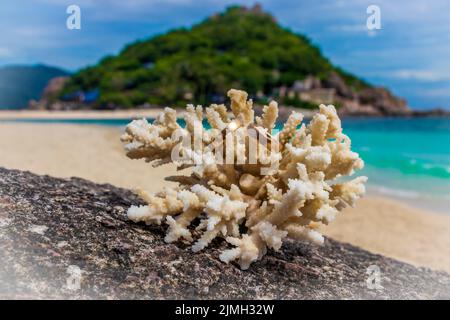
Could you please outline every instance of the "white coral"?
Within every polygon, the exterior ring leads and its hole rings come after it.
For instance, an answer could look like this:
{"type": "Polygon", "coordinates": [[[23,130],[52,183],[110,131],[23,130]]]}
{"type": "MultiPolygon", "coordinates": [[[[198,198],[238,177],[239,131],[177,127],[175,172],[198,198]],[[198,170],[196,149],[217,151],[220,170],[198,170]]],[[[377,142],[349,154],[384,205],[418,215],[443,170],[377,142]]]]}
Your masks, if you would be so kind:
{"type": "Polygon", "coordinates": [[[165,241],[172,242],[182,239],[193,243],[193,251],[201,250],[217,237],[221,237],[235,247],[221,252],[220,259],[225,262],[237,261],[244,270],[265,254],[268,248],[279,250],[284,239],[288,238],[322,244],[325,238],[316,230],[319,224],[328,224],[334,220],[339,210],[348,205],[352,206],[365,192],[364,183],[367,177],[358,177],[347,182],[333,183],[334,178],[353,174],[354,170],[363,168],[363,162],[357,153],[351,151],[350,139],[342,133],[341,122],[333,106],[320,105],[319,111],[307,125],[301,124],[303,115],[293,112],[278,135],[272,136],[278,114],[278,106],[275,101],[264,107],[262,117],[254,117],[252,101],[247,99],[247,93],[233,89],[228,92],[231,102],[232,118],[224,105],[212,105],[205,109],[207,120],[211,126],[210,130],[203,129],[203,107],[189,105],[184,116],[187,125],[183,128],[178,125],[176,112],[168,107],[151,125],[145,120],[135,120],[128,125],[122,139],[129,158],[142,158],[157,165],[174,162],[182,169],[192,167],[191,175],[170,176],[167,180],[179,182],[179,187],[166,189],[157,194],[149,194],[143,191],[137,191],[141,197],[149,205],[129,207],[128,217],[135,222],[158,223],[165,222],[169,226],[165,241]],[[200,221],[194,232],[191,226],[194,220],[200,221]],[[234,134],[230,139],[229,132],[234,134]]]}

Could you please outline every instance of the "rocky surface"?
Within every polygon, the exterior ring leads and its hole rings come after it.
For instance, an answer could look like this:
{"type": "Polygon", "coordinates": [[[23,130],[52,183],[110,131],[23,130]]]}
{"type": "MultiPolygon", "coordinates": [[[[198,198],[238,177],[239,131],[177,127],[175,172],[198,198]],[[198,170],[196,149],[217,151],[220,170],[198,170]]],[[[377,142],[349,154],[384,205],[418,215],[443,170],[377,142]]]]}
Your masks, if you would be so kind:
{"type": "Polygon", "coordinates": [[[76,178],[65,180],[18,171],[0,169],[0,298],[127,299],[193,298],[208,299],[228,298],[321,299],[339,298],[344,299],[373,298],[377,299],[396,298],[409,299],[450,298],[450,275],[412,266],[341,243],[328,239],[323,247],[317,247],[302,243],[286,243],[280,252],[270,252],[260,261],[252,265],[249,270],[243,271],[233,264],[224,264],[218,258],[219,249],[227,244],[222,241],[213,242],[213,247],[194,255],[184,243],[168,244],[163,242],[165,226],[146,226],[128,221],[125,214],[127,207],[140,201],[130,191],[107,185],[100,185],[76,178]],[[366,282],[368,278],[367,267],[374,265],[380,269],[382,289],[369,289],[366,282]]]}

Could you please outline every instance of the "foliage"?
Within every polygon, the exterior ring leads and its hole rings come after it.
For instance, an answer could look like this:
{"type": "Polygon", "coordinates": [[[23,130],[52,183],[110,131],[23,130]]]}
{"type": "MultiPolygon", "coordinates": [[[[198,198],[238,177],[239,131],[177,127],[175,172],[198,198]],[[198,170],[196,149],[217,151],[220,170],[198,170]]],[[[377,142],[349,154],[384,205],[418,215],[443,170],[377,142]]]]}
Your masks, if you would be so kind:
{"type": "Polygon", "coordinates": [[[218,101],[229,88],[246,89],[253,97],[258,91],[270,96],[274,88],[284,85],[290,86],[295,81],[312,74],[322,79],[334,70],[345,76],[349,83],[356,87],[366,85],[358,79],[335,68],[307,38],[280,27],[271,15],[258,11],[235,6],[229,8],[223,13],[215,15],[189,29],[179,29],[142,41],[138,41],[125,47],[119,55],[106,57],[96,66],[86,68],[75,74],[63,91],[61,95],[74,91],[100,89],[99,105],[116,104],[125,108],[145,103],[164,105],[168,104],[182,106],[191,100],[204,104],[218,101]]]}

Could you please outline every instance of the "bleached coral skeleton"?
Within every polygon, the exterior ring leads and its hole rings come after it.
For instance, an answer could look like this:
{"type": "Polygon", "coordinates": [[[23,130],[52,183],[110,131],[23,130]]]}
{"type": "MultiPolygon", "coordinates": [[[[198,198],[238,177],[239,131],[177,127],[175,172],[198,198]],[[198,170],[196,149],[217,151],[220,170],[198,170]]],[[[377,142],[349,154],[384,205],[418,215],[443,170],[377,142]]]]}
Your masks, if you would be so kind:
{"type": "Polygon", "coordinates": [[[353,206],[356,200],[364,194],[366,177],[360,177],[344,182],[336,182],[337,177],[352,175],[355,169],[362,169],[363,162],[356,153],[351,151],[351,141],[342,131],[341,122],[333,105],[320,105],[319,110],[308,125],[302,124],[303,115],[293,112],[278,135],[272,135],[278,115],[278,105],[273,100],[268,106],[264,106],[262,117],[255,117],[251,100],[247,100],[247,92],[231,89],[228,93],[231,103],[232,116],[230,118],[225,105],[212,105],[205,110],[206,118],[212,128],[205,130],[202,123],[204,114],[202,106],[188,106],[184,118],[186,124],[184,128],[178,124],[175,110],[167,107],[151,125],[145,119],[132,121],[121,138],[125,145],[128,157],[135,159],[143,159],[156,165],[174,162],[180,170],[192,167],[191,175],[169,176],[166,180],[178,182],[179,186],[174,188],[166,188],[158,194],[150,194],[142,190],[137,192],[148,205],[129,207],[128,216],[131,221],[160,224],[164,221],[169,226],[165,241],[170,243],[181,239],[193,243],[192,250],[196,252],[203,249],[216,237],[221,237],[235,247],[221,252],[220,259],[225,262],[237,260],[242,269],[247,269],[251,263],[261,258],[269,248],[279,250],[284,239],[289,238],[323,244],[324,238],[316,229],[321,224],[328,224],[333,221],[338,211],[348,205],[353,206]],[[200,221],[195,230],[189,227],[197,217],[200,221]],[[194,243],[194,234],[201,234],[194,243]]]}

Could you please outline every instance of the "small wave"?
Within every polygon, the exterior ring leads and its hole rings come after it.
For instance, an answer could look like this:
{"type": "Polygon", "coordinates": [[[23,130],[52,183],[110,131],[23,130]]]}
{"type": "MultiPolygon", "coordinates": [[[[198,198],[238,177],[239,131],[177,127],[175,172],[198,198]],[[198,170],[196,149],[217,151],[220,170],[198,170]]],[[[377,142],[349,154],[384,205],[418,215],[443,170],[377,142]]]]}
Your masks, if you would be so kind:
{"type": "Polygon", "coordinates": [[[397,189],[376,185],[378,186],[370,185],[368,192],[373,194],[391,198],[396,199],[405,203],[411,205],[437,212],[442,213],[448,214],[450,206],[450,195],[446,194],[421,193],[413,191],[401,189],[397,189]]]}
{"type": "Polygon", "coordinates": [[[363,146],[358,149],[365,152],[372,150],[371,149],[371,148],[367,146],[363,146]]]}
{"type": "Polygon", "coordinates": [[[423,173],[425,173],[434,176],[444,178],[449,178],[450,176],[450,167],[446,165],[442,164],[437,164],[423,163],[421,165],[423,173]]]}
{"type": "Polygon", "coordinates": [[[379,155],[375,156],[367,155],[364,158],[365,163],[379,169],[395,169],[406,175],[416,175],[432,177],[443,179],[450,179],[450,166],[446,163],[432,162],[418,158],[404,158],[393,155],[379,155]]]}
{"type": "Polygon", "coordinates": [[[409,199],[416,199],[424,196],[417,192],[406,190],[389,188],[381,186],[373,186],[374,190],[379,193],[385,195],[402,198],[409,199]]]}
{"type": "Polygon", "coordinates": [[[397,198],[414,199],[423,199],[434,200],[438,201],[441,200],[450,201],[450,194],[446,193],[434,192],[424,192],[409,190],[398,188],[392,188],[383,186],[376,184],[372,184],[369,188],[373,191],[380,194],[392,196],[397,198]]]}

